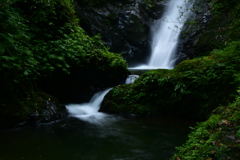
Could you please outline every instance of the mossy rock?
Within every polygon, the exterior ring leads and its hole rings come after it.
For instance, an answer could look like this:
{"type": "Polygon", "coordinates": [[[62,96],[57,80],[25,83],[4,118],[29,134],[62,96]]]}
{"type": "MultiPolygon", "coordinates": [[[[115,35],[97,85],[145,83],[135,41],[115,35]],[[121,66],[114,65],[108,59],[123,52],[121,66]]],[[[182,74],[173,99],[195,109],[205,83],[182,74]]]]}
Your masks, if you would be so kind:
{"type": "Polygon", "coordinates": [[[111,90],[109,92],[105,97],[103,102],[99,111],[104,112],[113,113],[128,114],[132,114],[145,115],[149,114],[149,108],[143,105],[135,104],[129,104],[130,96],[127,96],[128,92],[128,85],[118,85],[118,86],[111,90]],[[122,94],[126,94],[126,97],[122,99],[122,98],[115,96],[116,92],[121,92],[122,94]]]}
{"type": "Polygon", "coordinates": [[[60,106],[57,100],[52,96],[43,92],[37,91],[31,94],[23,99],[18,99],[20,102],[17,108],[12,106],[1,107],[0,130],[1,129],[11,127],[13,127],[22,122],[23,122],[27,125],[30,123],[44,122],[44,123],[53,121],[61,119],[65,114],[65,109],[61,107],[60,106]]]}
{"type": "Polygon", "coordinates": [[[106,111],[110,112],[114,111],[115,112],[133,113],[134,110],[138,114],[137,109],[128,108],[131,106],[144,106],[150,115],[160,115],[165,113],[182,117],[187,116],[190,118],[196,118],[203,119],[207,118],[208,114],[220,104],[227,104],[235,98],[237,86],[239,82],[235,77],[239,70],[239,50],[240,42],[234,42],[222,50],[213,51],[210,56],[185,61],[181,63],[172,70],[160,69],[149,71],[143,74],[132,84],[118,86],[114,88],[107,94],[106,98],[110,103],[103,103],[102,106],[106,111]]]}

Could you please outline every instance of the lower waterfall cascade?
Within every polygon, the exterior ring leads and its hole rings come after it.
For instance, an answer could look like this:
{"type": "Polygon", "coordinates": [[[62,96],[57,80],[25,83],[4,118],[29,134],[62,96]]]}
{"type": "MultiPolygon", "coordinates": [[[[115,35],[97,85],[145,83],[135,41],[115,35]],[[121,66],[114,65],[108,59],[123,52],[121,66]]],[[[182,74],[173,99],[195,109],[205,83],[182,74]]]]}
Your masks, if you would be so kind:
{"type": "MultiPolygon", "coordinates": [[[[75,117],[82,120],[97,124],[97,123],[101,123],[102,120],[103,122],[105,118],[109,118],[108,119],[111,117],[111,120],[114,120],[115,118],[107,114],[99,112],[98,111],[105,95],[113,88],[110,88],[105,90],[104,91],[95,93],[91,99],[88,103],[76,104],[70,104],[66,105],[66,108],[71,117],[75,117]]],[[[126,79],[125,84],[131,84],[140,76],[136,75],[129,75],[126,79]]]]}
{"type": "Polygon", "coordinates": [[[71,117],[75,117],[84,121],[87,121],[91,123],[101,123],[101,119],[102,120],[107,117],[108,117],[108,115],[104,113],[98,112],[99,109],[102,101],[103,101],[104,96],[112,89],[110,88],[101,92],[95,93],[91,99],[88,103],[76,104],[70,104],[66,105],[66,108],[71,117]]]}

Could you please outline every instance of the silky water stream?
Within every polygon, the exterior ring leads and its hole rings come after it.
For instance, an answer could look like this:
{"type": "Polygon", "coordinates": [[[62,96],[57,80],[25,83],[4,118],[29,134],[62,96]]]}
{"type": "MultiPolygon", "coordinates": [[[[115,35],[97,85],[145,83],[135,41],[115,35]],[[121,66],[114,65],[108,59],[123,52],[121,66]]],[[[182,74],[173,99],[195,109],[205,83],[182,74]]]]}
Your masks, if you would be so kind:
{"type": "Polygon", "coordinates": [[[78,160],[163,160],[168,159],[176,152],[175,147],[181,145],[186,141],[189,130],[189,126],[194,125],[194,122],[189,121],[163,117],[139,117],[132,115],[128,117],[124,117],[97,112],[97,111],[104,96],[109,90],[95,94],[89,103],[79,104],[71,104],[67,106],[69,117],[59,122],[38,125],[34,127],[16,128],[9,130],[0,131],[0,160],[78,160]]]}
{"type": "Polygon", "coordinates": [[[128,69],[138,69],[142,70],[147,69],[145,70],[157,69],[161,68],[162,69],[173,69],[175,65],[175,62],[177,58],[176,55],[178,44],[180,34],[183,26],[191,13],[190,7],[191,8],[194,2],[194,0],[190,1],[191,0],[169,0],[166,5],[163,16],[152,24],[151,31],[151,53],[149,61],[145,64],[136,67],[132,67],[128,69]]]}

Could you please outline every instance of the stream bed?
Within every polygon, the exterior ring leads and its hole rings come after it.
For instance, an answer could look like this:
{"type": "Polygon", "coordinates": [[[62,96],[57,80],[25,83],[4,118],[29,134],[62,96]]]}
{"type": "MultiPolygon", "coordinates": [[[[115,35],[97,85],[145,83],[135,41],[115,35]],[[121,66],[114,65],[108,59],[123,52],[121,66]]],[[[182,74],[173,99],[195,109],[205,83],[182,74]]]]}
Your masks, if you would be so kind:
{"type": "Polygon", "coordinates": [[[187,120],[183,120],[167,118],[134,117],[122,117],[114,115],[109,115],[97,123],[92,123],[74,117],[70,117],[58,122],[48,124],[44,124],[22,128],[16,128],[4,131],[0,131],[0,160],[72,160],[164,160],[168,159],[176,152],[175,147],[184,143],[187,139],[187,135],[190,131],[189,126],[194,126],[194,122],[187,120]]]}

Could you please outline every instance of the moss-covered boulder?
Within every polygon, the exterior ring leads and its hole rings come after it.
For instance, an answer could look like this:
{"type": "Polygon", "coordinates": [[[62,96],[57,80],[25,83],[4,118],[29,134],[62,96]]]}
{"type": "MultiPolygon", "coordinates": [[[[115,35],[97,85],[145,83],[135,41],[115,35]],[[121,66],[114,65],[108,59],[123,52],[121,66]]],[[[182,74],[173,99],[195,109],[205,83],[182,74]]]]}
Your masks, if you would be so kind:
{"type": "Polygon", "coordinates": [[[167,114],[185,116],[197,118],[204,118],[215,108],[221,104],[226,104],[234,99],[236,92],[236,87],[238,84],[238,80],[236,80],[236,75],[240,68],[239,64],[240,56],[240,42],[232,42],[229,46],[222,50],[213,51],[210,56],[184,61],[177,66],[172,70],[159,69],[146,72],[137,79],[134,84],[121,85],[116,87],[107,94],[100,110],[103,111],[117,113],[130,113],[152,115],[156,115],[167,114]]]}
{"type": "MultiPolygon", "coordinates": [[[[22,125],[30,125],[38,123],[46,123],[58,120],[62,118],[66,115],[65,107],[59,105],[58,100],[52,96],[43,92],[39,91],[34,91],[36,92],[29,93],[26,97],[24,96],[20,98],[19,96],[11,103],[9,103],[1,104],[0,113],[0,129],[17,126],[21,122],[25,122],[20,124],[22,125]]],[[[2,99],[3,98],[9,98],[7,97],[1,97],[1,101],[2,99]]]]}

